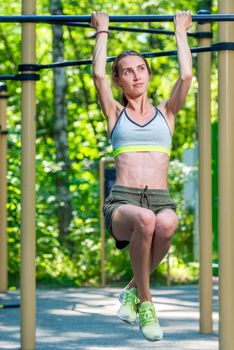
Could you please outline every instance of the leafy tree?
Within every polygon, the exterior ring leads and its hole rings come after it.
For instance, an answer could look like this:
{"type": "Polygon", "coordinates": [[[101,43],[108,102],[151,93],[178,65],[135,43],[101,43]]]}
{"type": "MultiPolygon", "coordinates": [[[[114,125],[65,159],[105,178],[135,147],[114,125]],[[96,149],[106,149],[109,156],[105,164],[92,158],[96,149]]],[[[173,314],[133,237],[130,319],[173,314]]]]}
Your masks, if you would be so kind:
{"type": "MultiPolygon", "coordinates": [[[[56,151],[56,160],[60,167],[60,171],[58,171],[55,178],[56,188],[56,201],[57,213],[59,228],[59,236],[62,243],[66,244],[66,237],[69,232],[69,228],[72,218],[72,212],[71,195],[69,189],[69,184],[67,174],[70,174],[70,162],[68,152],[68,136],[67,129],[68,121],[67,117],[66,98],[65,99],[67,85],[66,81],[65,68],[55,68],[54,71],[54,121],[55,119],[53,138],[54,136],[56,151]]],[[[64,55],[63,26],[57,25],[52,26],[53,36],[53,61],[56,62],[63,61],[64,55]]],[[[62,1],[52,0],[50,2],[51,14],[56,15],[63,14],[62,1]]]]}
{"type": "MultiPolygon", "coordinates": [[[[63,124],[64,146],[64,152],[58,155],[58,136],[55,132],[54,104],[56,104],[52,70],[43,70],[40,74],[40,80],[37,84],[37,155],[36,159],[37,171],[37,278],[44,280],[54,280],[78,285],[87,284],[98,284],[100,277],[99,183],[99,161],[101,156],[111,156],[111,148],[106,131],[106,125],[100,109],[91,75],[91,66],[66,68],[66,85],[65,101],[67,120],[63,124]],[[74,249],[70,248],[59,239],[62,213],[58,215],[57,190],[60,183],[67,190],[65,203],[70,216],[66,223],[70,222],[65,238],[74,249]]],[[[177,201],[180,220],[180,227],[174,242],[175,254],[187,261],[192,260],[193,213],[186,212],[183,201],[182,184],[186,176],[181,162],[183,150],[188,147],[192,147],[196,138],[195,96],[197,91],[196,78],[196,57],[194,57],[194,83],[183,109],[177,118],[173,144],[171,171],[169,179],[171,186],[171,195],[177,201]]],[[[11,276],[17,278],[19,270],[20,216],[20,130],[21,126],[20,113],[20,82],[8,82],[8,90],[10,95],[8,113],[9,144],[8,163],[8,224],[9,246],[9,269],[11,276]]],[[[106,0],[89,1],[85,0],[79,3],[75,0],[62,1],[64,14],[91,14],[92,10],[102,10],[112,14],[171,14],[181,9],[189,9],[193,14],[202,8],[212,8],[214,12],[218,3],[209,1],[183,0],[172,2],[168,0],[149,1],[118,0],[113,3],[106,0]]],[[[170,50],[175,48],[175,39],[170,36],[116,32],[112,32],[108,44],[108,56],[117,55],[123,50],[132,49],[140,52],[170,50]]],[[[155,105],[165,99],[178,75],[178,64],[176,58],[163,57],[150,60],[153,76],[150,86],[150,97],[155,105]]],[[[20,61],[20,24],[0,24],[0,74],[16,74],[20,61]]],[[[61,55],[66,60],[78,60],[92,57],[94,39],[89,39],[88,34],[92,29],[63,26],[64,51],[61,55]]],[[[131,273],[127,249],[123,252],[115,250],[112,238],[107,234],[107,255],[106,270],[111,282],[129,278],[131,273]]],[[[56,58],[53,49],[53,37],[51,25],[39,24],[37,28],[37,63],[42,64],[52,62],[56,58]]],[[[2,15],[21,14],[20,1],[13,3],[7,0],[1,6],[2,15]]],[[[50,1],[42,0],[38,5],[38,14],[50,14],[50,1]]],[[[158,27],[173,30],[173,23],[156,24],[136,23],[143,28],[158,27]]],[[[197,46],[196,39],[188,38],[191,46],[197,46]]],[[[217,84],[213,84],[214,101],[216,101],[217,84]]],[[[113,87],[115,97],[119,99],[119,91],[113,87]]],[[[216,113],[216,104],[211,107],[216,113]]],[[[106,70],[110,73],[109,63],[106,70]]]]}

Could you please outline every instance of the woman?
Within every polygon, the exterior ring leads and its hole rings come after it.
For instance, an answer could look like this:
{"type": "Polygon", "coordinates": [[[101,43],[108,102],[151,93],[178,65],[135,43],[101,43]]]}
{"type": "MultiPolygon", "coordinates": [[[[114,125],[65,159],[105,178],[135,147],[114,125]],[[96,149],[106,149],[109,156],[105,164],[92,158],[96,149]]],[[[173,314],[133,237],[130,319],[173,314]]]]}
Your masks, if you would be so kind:
{"type": "Polygon", "coordinates": [[[107,117],[108,131],[113,145],[116,169],[116,181],[106,202],[103,209],[107,228],[115,239],[117,248],[122,249],[128,245],[133,273],[133,277],[126,288],[120,293],[119,299],[122,304],[117,314],[123,321],[133,324],[139,314],[140,331],[147,340],[154,341],[162,339],[163,334],[157,318],[150,291],[150,274],[161,261],[169,250],[172,237],[178,227],[178,219],[175,205],[170,199],[167,186],[167,179],[171,144],[174,127],[175,116],[183,105],[192,81],[192,62],[190,50],[187,41],[187,31],[192,23],[190,11],[180,11],[174,16],[175,35],[177,44],[180,75],[168,99],[162,102],[155,108],[147,96],[147,89],[151,76],[151,72],[147,62],[142,56],[134,51],[127,51],[118,56],[112,67],[112,76],[114,83],[123,91],[123,102],[120,103],[113,98],[112,92],[105,74],[107,41],[108,37],[108,15],[100,12],[93,12],[90,25],[96,29],[96,43],[93,56],[93,78],[104,115],[107,117]]]}

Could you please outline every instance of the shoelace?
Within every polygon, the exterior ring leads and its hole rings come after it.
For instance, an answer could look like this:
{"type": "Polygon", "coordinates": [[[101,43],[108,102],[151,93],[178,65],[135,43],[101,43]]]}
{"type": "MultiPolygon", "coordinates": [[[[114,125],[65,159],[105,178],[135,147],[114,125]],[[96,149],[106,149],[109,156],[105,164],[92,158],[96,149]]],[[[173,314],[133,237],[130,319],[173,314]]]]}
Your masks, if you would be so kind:
{"type": "Polygon", "coordinates": [[[126,292],[123,297],[123,299],[122,304],[124,305],[128,305],[131,309],[132,310],[136,310],[139,303],[139,299],[133,294],[129,292],[126,292]]]}
{"type": "Polygon", "coordinates": [[[140,308],[139,310],[139,314],[142,326],[154,325],[155,323],[157,324],[159,323],[154,310],[153,307],[149,307],[149,308],[141,310],[140,308]]]}

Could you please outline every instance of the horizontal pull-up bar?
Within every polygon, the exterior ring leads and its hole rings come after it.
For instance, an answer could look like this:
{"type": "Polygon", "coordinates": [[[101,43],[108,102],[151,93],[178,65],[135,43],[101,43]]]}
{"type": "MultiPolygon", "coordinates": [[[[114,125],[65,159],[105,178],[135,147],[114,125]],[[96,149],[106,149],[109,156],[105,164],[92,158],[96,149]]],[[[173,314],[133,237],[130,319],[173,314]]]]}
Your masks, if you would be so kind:
{"type": "MultiPolygon", "coordinates": [[[[142,33],[156,34],[171,35],[175,35],[175,32],[173,31],[163,29],[153,28],[145,28],[127,27],[113,26],[109,26],[108,30],[114,31],[118,31],[142,33]]],[[[60,25],[64,25],[76,27],[87,28],[92,29],[88,23],[72,22],[58,22],[55,24],[60,25]]],[[[212,38],[213,36],[211,32],[202,32],[196,33],[198,32],[191,33],[193,32],[189,32],[186,34],[190,37],[201,38],[212,38]]]]}
{"type": "MultiPolygon", "coordinates": [[[[92,59],[87,59],[85,60],[74,61],[66,62],[57,62],[46,65],[37,65],[38,69],[55,68],[60,67],[73,66],[88,65],[92,64],[92,59]]],[[[170,51],[160,52],[150,53],[152,52],[145,53],[141,53],[142,56],[146,58],[151,58],[169,56],[176,56],[177,54],[177,50],[172,50],[170,51]]],[[[213,51],[212,50],[212,49],[213,48],[204,46],[205,47],[201,47],[193,48],[191,50],[192,53],[213,51]]],[[[114,61],[116,57],[107,57],[106,62],[112,62],[114,61]]]]}
{"type": "MultiPolygon", "coordinates": [[[[40,80],[40,76],[37,74],[31,73],[33,74],[28,73],[30,74],[23,73],[25,74],[6,75],[0,75],[0,80],[4,80],[5,81],[9,80],[22,81],[32,81],[32,80],[36,81],[40,80]]],[[[33,71],[36,71],[36,69],[33,69],[33,71]]]]}
{"type": "MultiPolygon", "coordinates": [[[[32,15],[22,15],[20,16],[0,16],[0,23],[33,23],[49,23],[68,22],[90,22],[92,16],[81,15],[77,15],[73,16],[69,15],[52,15],[48,16],[32,15]]],[[[109,16],[109,21],[112,22],[174,22],[174,15],[125,15],[121,16],[115,15],[117,16],[109,16]]],[[[199,14],[197,15],[192,15],[192,20],[195,22],[213,22],[234,21],[234,14],[209,14],[207,15],[199,14]]]]}
{"type": "MultiPolygon", "coordinates": [[[[90,65],[92,64],[92,59],[85,59],[87,60],[69,61],[57,62],[43,65],[39,64],[27,64],[19,65],[19,71],[23,72],[28,71],[33,71],[35,72],[43,69],[56,68],[73,66],[90,65]]],[[[206,46],[191,48],[191,53],[214,52],[230,50],[234,51],[234,42],[219,42],[221,43],[216,43],[210,46],[206,46]]],[[[0,80],[39,80],[39,75],[35,74],[29,74],[23,73],[25,74],[17,74],[12,76],[8,75],[0,75],[0,80]]],[[[177,50],[170,50],[172,51],[158,52],[153,52],[141,53],[142,56],[146,58],[150,58],[170,56],[177,56],[177,50]]],[[[112,62],[116,59],[115,55],[114,57],[107,57],[106,62],[112,62]]]]}
{"type": "MultiPolygon", "coordinates": [[[[23,65],[19,65],[19,70],[22,71],[38,71],[42,69],[55,68],[62,67],[75,66],[88,65],[92,64],[92,59],[85,59],[87,60],[72,61],[54,62],[56,63],[47,64],[43,65],[39,64],[32,65],[28,64],[23,65]]],[[[225,50],[234,50],[234,43],[229,43],[223,42],[225,43],[218,43],[214,44],[211,46],[206,46],[191,48],[191,53],[213,52],[225,50]]],[[[143,57],[147,58],[151,58],[169,56],[176,56],[177,54],[177,50],[171,50],[151,53],[153,52],[141,53],[143,57]]],[[[107,57],[106,62],[112,62],[116,59],[115,55],[114,57],[107,57]]]]}

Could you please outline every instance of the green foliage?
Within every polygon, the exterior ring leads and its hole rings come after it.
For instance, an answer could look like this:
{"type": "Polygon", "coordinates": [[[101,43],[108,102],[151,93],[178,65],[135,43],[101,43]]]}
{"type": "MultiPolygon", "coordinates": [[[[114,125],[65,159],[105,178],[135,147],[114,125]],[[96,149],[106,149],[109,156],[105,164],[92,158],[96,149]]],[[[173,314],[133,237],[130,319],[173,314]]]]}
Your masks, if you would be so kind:
{"type": "Polygon", "coordinates": [[[168,271],[168,261],[163,261],[157,269],[156,280],[158,284],[163,284],[167,283],[167,280],[169,276],[169,279],[171,284],[191,283],[197,282],[199,277],[199,264],[196,262],[191,262],[185,263],[184,260],[174,255],[172,255],[169,260],[169,274],[168,271]]]}
{"type": "MultiPolygon", "coordinates": [[[[71,172],[61,174],[61,164],[57,164],[53,132],[54,117],[53,108],[53,70],[43,70],[40,74],[40,80],[37,84],[37,155],[36,159],[37,175],[36,191],[37,195],[36,239],[37,249],[37,280],[48,280],[77,285],[97,285],[100,280],[100,239],[99,216],[99,161],[101,156],[111,156],[111,148],[107,137],[105,121],[101,113],[91,75],[91,67],[87,66],[66,68],[67,84],[66,98],[69,123],[68,129],[69,137],[69,155],[71,163],[71,172]],[[73,217],[66,247],[60,243],[58,232],[58,221],[56,216],[55,183],[57,174],[67,176],[72,195],[73,217]]],[[[180,220],[180,227],[174,241],[174,251],[177,256],[187,262],[192,259],[193,213],[188,211],[185,207],[182,194],[183,182],[187,175],[186,170],[180,162],[184,148],[192,146],[196,138],[195,97],[196,90],[196,78],[182,111],[178,114],[174,138],[170,180],[171,196],[177,203],[180,220]]],[[[9,99],[8,116],[9,141],[8,164],[8,213],[9,273],[17,280],[19,272],[20,252],[20,131],[21,127],[20,110],[20,83],[8,82],[9,99]]],[[[112,14],[162,14],[173,13],[178,10],[188,8],[195,14],[198,9],[210,6],[210,1],[184,0],[173,2],[168,0],[156,1],[149,0],[144,2],[133,0],[126,1],[118,0],[113,3],[106,0],[89,1],[63,0],[64,14],[91,14],[92,10],[102,10],[112,14]]],[[[175,39],[170,37],[118,32],[112,32],[108,47],[108,56],[116,55],[127,49],[133,49],[140,52],[149,51],[171,50],[175,48],[175,39]]],[[[178,64],[176,58],[161,58],[150,60],[153,76],[149,91],[150,97],[155,105],[167,98],[170,90],[178,77],[178,64]]],[[[0,74],[16,74],[20,61],[20,24],[0,24],[0,74]]],[[[89,29],[64,27],[65,53],[65,60],[91,58],[95,40],[87,37],[89,29]]],[[[121,252],[115,249],[113,239],[107,234],[106,241],[106,270],[109,282],[124,280],[132,277],[127,249],[121,252]]],[[[37,63],[47,63],[52,61],[52,33],[49,25],[41,24],[37,26],[37,63]]],[[[20,1],[13,3],[6,0],[1,6],[2,15],[21,14],[20,1]]],[[[49,14],[49,1],[43,0],[38,3],[37,14],[49,14]]],[[[173,23],[165,23],[162,27],[166,29],[173,29],[173,23]]],[[[190,38],[190,46],[197,46],[196,39],[190,38]]],[[[119,98],[119,92],[114,89],[115,97],[119,98]]],[[[196,72],[196,61],[194,57],[194,76],[196,72]]],[[[142,23],[141,26],[146,28],[150,25],[142,23]]],[[[214,94],[217,87],[213,85],[214,94]]],[[[110,72],[109,64],[106,71],[110,72]]],[[[151,27],[160,26],[155,24],[151,27]]]]}

